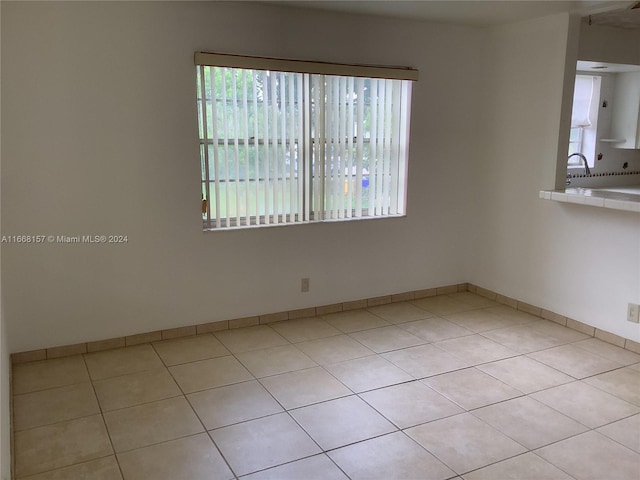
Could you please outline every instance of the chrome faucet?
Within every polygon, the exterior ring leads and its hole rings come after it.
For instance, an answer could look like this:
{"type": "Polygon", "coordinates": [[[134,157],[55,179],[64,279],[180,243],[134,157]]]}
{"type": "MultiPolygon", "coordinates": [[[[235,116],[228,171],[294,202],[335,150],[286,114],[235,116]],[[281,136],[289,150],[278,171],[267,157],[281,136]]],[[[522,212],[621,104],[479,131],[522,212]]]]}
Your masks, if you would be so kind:
{"type": "Polygon", "coordinates": [[[589,168],[587,159],[583,154],[579,153],[574,153],[570,155],[569,154],[568,159],[569,159],[574,156],[578,156],[583,160],[585,168],[585,175],[590,175],[591,173],[590,169],[589,168]]]}

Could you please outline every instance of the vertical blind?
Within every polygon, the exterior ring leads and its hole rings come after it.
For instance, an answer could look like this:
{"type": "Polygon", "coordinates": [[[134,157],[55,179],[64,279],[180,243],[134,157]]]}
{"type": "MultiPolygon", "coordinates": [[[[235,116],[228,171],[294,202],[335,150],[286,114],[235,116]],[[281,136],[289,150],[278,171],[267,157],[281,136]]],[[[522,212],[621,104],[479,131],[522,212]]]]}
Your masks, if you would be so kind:
{"type": "Polygon", "coordinates": [[[233,66],[197,65],[198,106],[200,138],[204,229],[225,228],[399,215],[405,212],[407,158],[411,85],[410,80],[241,68],[233,66]]]}

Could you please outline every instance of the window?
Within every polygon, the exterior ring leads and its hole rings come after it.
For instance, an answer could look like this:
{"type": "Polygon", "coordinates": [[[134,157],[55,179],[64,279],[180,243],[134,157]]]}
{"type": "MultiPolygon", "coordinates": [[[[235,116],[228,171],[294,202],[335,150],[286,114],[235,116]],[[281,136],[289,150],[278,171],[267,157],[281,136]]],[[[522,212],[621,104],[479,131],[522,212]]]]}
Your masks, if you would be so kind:
{"type": "Polygon", "coordinates": [[[411,84],[418,77],[415,70],[385,67],[363,67],[202,53],[196,53],[196,62],[204,229],[215,229],[405,215],[406,204],[406,182],[411,84]]]}
{"type": "Polygon", "coordinates": [[[584,168],[583,162],[579,156],[573,154],[581,154],[585,156],[590,167],[594,167],[597,136],[597,125],[600,94],[601,76],[577,74],[575,81],[569,147],[568,153],[570,157],[568,161],[569,168],[574,167],[584,168]]]}

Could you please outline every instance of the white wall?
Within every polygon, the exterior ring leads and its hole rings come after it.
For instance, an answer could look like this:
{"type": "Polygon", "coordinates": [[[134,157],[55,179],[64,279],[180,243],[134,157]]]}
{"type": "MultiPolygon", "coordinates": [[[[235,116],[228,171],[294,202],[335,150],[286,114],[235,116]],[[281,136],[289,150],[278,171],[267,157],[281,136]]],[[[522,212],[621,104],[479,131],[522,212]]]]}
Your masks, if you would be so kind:
{"type": "Polygon", "coordinates": [[[582,22],[580,26],[580,39],[578,53],[578,59],[588,61],[628,64],[640,65],[640,32],[636,29],[613,28],[608,26],[594,25],[589,26],[586,22],[582,22]]]}
{"type": "MultiPolygon", "coordinates": [[[[0,478],[3,480],[9,480],[11,477],[11,424],[10,401],[11,394],[10,387],[11,378],[10,371],[10,358],[6,328],[6,323],[4,319],[3,307],[0,302],[0,478]]],[[[1,290],[0,297],[2,297],[1,290]]]]}
{"type": "Polygon", "coordinates": [[[127,234],[127,245],[5,245],[2,267],[5,309],[12,352],[82,342],[186,325],[306,307],[468,281],[467,250],[472,239],[469,230],[475,186],[469,165],[479,161],[478,104],[483,31],[467,28],[282,8],[268,5],[224,2],[102,2],[2,2],[2,155],[3,234],[127,234]],[[343,62],[407,65],[420,69],[421,79],[414,88],[408,211],[406,218],[202,234],[201,230],[199,172],[193,54],[201,50],[343,62]],[[299,293],[300,277],[311,277],[311,293],[299,293]]]}
{"type": "Polygon", "coordinates": [[[569,18],[561,15],[486,31],[428,23],[353,16],[256,4],[217,2],[174,3],[78,2],[60,3],[2,2],[2,185],[2,234],[127,234],[127,245],[4,245],[2,266],[4,302],[10,351],[20,351],[330,303],[469,281],[638,341],[638,326],[625,322],[626,302],[640,302],[640,220],[637,215],[538,200],[538,190],[554,186],[559,145],[565,69],[575,58],[566,57],[569,18]],[[199,219],[200,196],[192,56],[196,49],[344,62],[408,65],[421,69],[421,79],[414,89],[408,214],[406,218],[202,234],[199,219]],[[311,293],[299,293],[300,277],[311,277],[311,293]]]}
{"type": "MultiPolygon", "coordinates": [[[[10,388],[10,359],[4,312],[4,307],[2,285],[2,280],[0,275],[0,479],[7,480],[11,479],[11,430],[10,399],[11,395],[10,388]]],[[[2,270],[2,245],[0,242],[0,273],[2,270]]],[[[1,199],[1,185],[0,188],[0,225],[2,216],[1,199]]],[[[0,153],[2,149],[2,137],[0,134],[0,153]]],[[[0,96],[0,112],[2,109],[2,99],[0,96]]],[[[2,13],[0,8],[0,26],[1,24],[2,13]]],[[[1,154],[0,156],[0,173],[1,171],[1,154]]],[[[0,64],[0,78],[2,78],[0,64]]],[[[0,119],[0,132],[1,130],[1,117],[0,119]]],[[[0,80],[0,90],[2,81],[0,80]]]]}
{"type": "Polygon", "coordinates": [[[478,240],[471,282],[636,341],[640,339],[639,325],[626,322],[627,302],[640,303],[640,217],[636,214],[539,200],[538,190],[554,188],[557,159],[567,141],[568,123],[566,110],[561,124],[561,108],[567,94],[563,87],[564,72],[575,68],[577,48],[573,48],[569,15],[559,15],[493,29],[488,42],[487,99],[486,161],[477,171],[485,192],[477,210],[478,240]]]}

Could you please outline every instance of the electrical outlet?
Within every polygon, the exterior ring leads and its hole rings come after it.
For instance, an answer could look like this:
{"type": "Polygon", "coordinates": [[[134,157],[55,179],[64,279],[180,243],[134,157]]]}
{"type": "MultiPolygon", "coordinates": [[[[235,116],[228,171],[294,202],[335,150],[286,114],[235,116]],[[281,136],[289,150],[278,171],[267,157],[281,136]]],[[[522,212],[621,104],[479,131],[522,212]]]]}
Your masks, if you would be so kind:
{"type": "Polygon", "coordinates": [[[635,323],[640,323],[640,306],[637,304],[629,303],[628,305],[627,316],[627,321],[635,323]]]}
{"type": "Polygon", "coordinates": [[[301,281],[301,292],[306,293],[304,292],[309,292],[310,288],[310,279],[308,278],[302,278],[301,281]]]}

